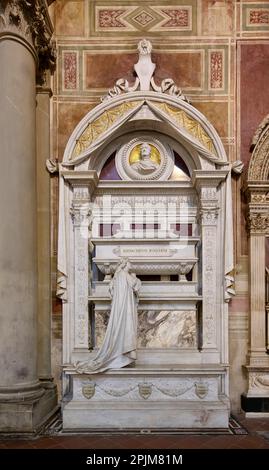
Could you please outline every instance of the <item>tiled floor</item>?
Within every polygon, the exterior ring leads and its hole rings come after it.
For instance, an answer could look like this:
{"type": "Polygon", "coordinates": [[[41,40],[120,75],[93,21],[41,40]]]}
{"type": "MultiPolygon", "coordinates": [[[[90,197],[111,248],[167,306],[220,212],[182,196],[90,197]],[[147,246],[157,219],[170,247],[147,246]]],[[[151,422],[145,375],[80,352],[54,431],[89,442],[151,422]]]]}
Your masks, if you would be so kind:
{"type": "Polygon", "coordinates": [[[75,435],[62,435],[60,434],[52,436],[40,436],[33,439],[4,439],[0,440],[0,449],[269,449],[269,418],[259,419],[245,419],[242,415],[236,418],[243,427],[242,433],[246,429],[249,434],[204,435],[184,434],[186,435],[165,434],[144,435],[136,434],[125,434],[95,435],[91,434],[75,435]]]}

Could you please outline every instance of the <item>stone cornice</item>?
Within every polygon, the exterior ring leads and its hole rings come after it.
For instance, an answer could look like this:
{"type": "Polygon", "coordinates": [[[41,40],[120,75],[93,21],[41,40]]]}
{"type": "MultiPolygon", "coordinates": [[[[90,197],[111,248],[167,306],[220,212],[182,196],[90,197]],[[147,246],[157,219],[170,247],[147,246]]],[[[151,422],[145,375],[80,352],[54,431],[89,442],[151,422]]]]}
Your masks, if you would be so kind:
{"type": "Polygon", "coordinates": [[[44,78],[44,72],[48,69],[53,73],[55,69],[56,61],[56,50],[54,41],[52,40],[53,28],[48,11],[48,5],[46,0],[2,0],[0,6],[0,40],[9,38],[25,45],[33,54],[37,60],[37,84],[43,84],[44,78]]]}

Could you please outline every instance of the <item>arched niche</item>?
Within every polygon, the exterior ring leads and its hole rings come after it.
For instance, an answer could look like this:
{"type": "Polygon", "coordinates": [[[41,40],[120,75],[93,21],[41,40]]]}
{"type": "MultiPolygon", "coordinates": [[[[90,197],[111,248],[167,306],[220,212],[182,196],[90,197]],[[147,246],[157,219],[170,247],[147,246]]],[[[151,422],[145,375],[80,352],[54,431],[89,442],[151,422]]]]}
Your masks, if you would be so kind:
{"type": "Polygon", "coordinates": [[[242,407],[247,412],[261,412],[268,407],[269,399],[269,332],[268,327],[269,323],[268,312],[269,299],[268,256],[269,246],[268,242],[269,232],[269,160],[268,156],[269,150],[269,116],[265,117],[255,133],[251,146],[251,156],[245,186],[245,192],[248,202],[248,211],[247,218],[248,222],[249,254],[250,311],[249,316],[249,349],[247,366],[248,378],[248,393],[242,397],[242,407]]]}
{"type": "MultiPolygon", "coordinates": [[[[115,411],[120,415],[121,426],[127,429],[131,419],[134,427],[149,426],[151,417],[155,427],[227,427],[229,411],[227,366],[228,334],[227,326],[228,302],[233,292],[232,279],[233,261],[231,189],[230,185],[231,171],[222,143],[214,127],[178,91],[175,95],[155,90],[156,86],[151,80],[152,90],[143,88],[140,81],[140,90],[123,89],[117,85],[105,100],[85,116],[70,136],[60,168],[60,202],[58,264],[58,295],[63,299],[63,348],[64,394],[66,401],[63,408],[64,428],[114,427],[115,411]],[[182,342],[183,346],[172,345],[147,347],[140,342],[136,366],[93,376],[79,372],[75,363],[89,360],[95,353],[92,331],[95,327],[91,320],[95,313],[109,311],[108,283],[113,275],[116,262],[124,254],[128,257],[137,275],[141,275],[142,289],[137,312],[154,311],[166,312],[168,319],[188,312],[186,317],[195,329],[194,340],[182,342]],[[103,181],[98,178],[107,160],[133,137],[143,133],[151,134],[180,155],[188,169],[188,177],[181,181],[162,179],[122,179],[103,181]],[[155,231],[149,240],[143,233],[140,240],[133,234],[142,222],[125,224],[120,239],[112,233],[105,239],[97,217],[108,213],[108,205],[103,205],[104,196],[119,202],[139,200],[161,201],[164,210],[168,201],[175,201],[176,213],[174,223],[169,225],[164,237],[156,239],[155,231]],[[150,398],[145,409],[143,400],[156,393],[164,408],[156,410],[150,398]],[[175,228],[174,239],[168,239],[172,224],[175,228]],[[107,411],[106,420],[99,413],[104,405],[107,411]],[[119,403],[118,396],[125,396],[124,407],[119,403]],[[96,277],[97,268],[103,273],[102,278],[96,277]],[[175,404],[180,412],[172,417],[175,404]],[[188,227],[182,238],[180,231],[182,227],[188,227]],[[191,269],[193,274],[190,280],[187,275],[191,269]],[[151,280],[143,280],[150,273],[151,280]],[[137,405],[134,414],[133,399],[137,405]],[[94,403],[88,400],[94,396],[94,403]],[[136,395],[130,395],[132,389],[136,395]]],[[[170,330],[177,328],[181,320],[175,321],[170,330]]]]}

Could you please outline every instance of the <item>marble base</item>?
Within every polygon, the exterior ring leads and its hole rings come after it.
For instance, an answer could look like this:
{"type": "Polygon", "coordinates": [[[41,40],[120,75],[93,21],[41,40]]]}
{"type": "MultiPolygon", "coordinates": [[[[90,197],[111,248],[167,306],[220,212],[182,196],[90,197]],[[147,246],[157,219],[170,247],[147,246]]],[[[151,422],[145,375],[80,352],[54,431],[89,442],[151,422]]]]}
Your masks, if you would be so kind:
{"type": "Polygon", "coordinates": [[[110,371],[104,374],[84,375],[70,374],[70,395],[64,397],[62,408],[64,431],[81,430],[160,429],[195,428],[218,428],[227,429],[229,417],[229,403],[227,397],[219,394],[221,379],[223,371],[212,368],[201,372],[198,367],[191,370],[159,369],[127,368],[120,370],[110,371]]]}
{"type": "Polygon", "coordinates": [[[31,397],[24,396],[23,393],[15,397],[10,396],[9,399],[5,395],[5,399],[1,400],[1,394],[0,397],[0,435],[14,434],[19,435],[31,435],[37,433],[47,420],[54,414],[58,407],[56,386],[55,386],[48,389],[39,388],[41,390],[31,397]]]}

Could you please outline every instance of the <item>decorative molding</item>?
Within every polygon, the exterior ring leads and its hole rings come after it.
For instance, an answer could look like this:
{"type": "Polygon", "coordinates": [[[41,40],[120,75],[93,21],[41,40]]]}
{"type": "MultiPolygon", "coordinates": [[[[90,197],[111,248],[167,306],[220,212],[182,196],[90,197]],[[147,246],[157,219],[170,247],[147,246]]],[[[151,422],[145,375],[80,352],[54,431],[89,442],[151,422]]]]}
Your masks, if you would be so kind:
{"type": "MultiPolygon", "coordinates": [[[[153,260],[153,258],[149,264],[149,260],[138,260],[132,257],[132,266],[133,270],[136,274],[147,275],[179,275],[182,269],[185,272],[191,270],[196,262],[198,258],[189,260],[174,261],[169,259],[169,263],[165,258],[162,258],[163,263],[157,260],[159,259],[153,260]]],[[[107,274],[107,261],[100,259],[93,258],[93,260],[99,269],[103,274],[107,274]]],[[[110,265],[110,269],[109,273],[114,273],[117,265],[118,259],[117,258],[109,260],[110,265]]]]}
{"type": "Polygon", "coordinates": [[[119,149],[116,155],[115,162],[116,160],[116,166],[118,173],[123,180],[168,180],[174,168],[174,155],[171,149],[167,143],[153,136],[149,133],[142,132],[138,137],[133,138],[119,149]],[[158,166],[156,164],[154,170],[149,173],[144,174],[135,170],[130,163],[130,153],[141,144],[148,144],[156,151],[160,159],[158,166]]]}
{"type": "Polygon", "coordinates": [[[7,35],[12,35],[14,40],[23,39],[27,45],[38,58],[37,77],[37,83],[41,85],[45,82],[45,72],[49,69],[53,74],[56,66],[56,48],[55,43],[52,39],[53,27],[49,15],[46,0],[3,0],[0,12],[0,40],[7,35]]]}
{"type": "Polygon", "coordinates": [[[159,394],[159,399],[169,400],[170,399],[180,399],[184,394],[184,399],[189,400],[195,400],[195,396],[202,400],[210,395],[212,400],[217,391],[217,383],[212,382],[210,378],[206,377],[206,382],[199,377],[190,378],[184,377],[183,379],[175,381],[163,380],[156,380],[140,382],[127,380],[123,387],[121,380],[117,381],[108,379],[104,381],[103,379],[89,382],[83,381],[79,382],[78,390],[74,389],[74,394],[79,399],[81,395],[88,400],[94,397],[94,401],[104,400],[105,396],[117,399],[124,397],[126,401],[130,401],[137,400],[137,393],[144,400],[148,400],[152,395],[153,401],[159,394]]]}
{"type": "Polygon", "coordinates": [[[211,211],[206,211],[202,216],[202,235],[203,248],[202,258],[207,261],[203,265],[203,340],[203,347],[211,347],[215,346],[216,338],[216,276],[217,269],[216,265],[217,247],[216,229],[217,231],[216,220],[216,210],[211,211]]]}
{"type": "Polygon", "coordinates": [[[263,204],[264,202],[265,204],[269,203],[269,191],[251,191],[250,198],[250,202],[253,203],[263,204]]]}
{"type": "Polygon", "coordinates": [[[268,235],[269,233],[269,217],[268,212],[266,213],[254,212],[250,212],[248,218],[247,223],[248,231],[253,234],[259,234],[268,235]]]}
{"type": "Polygon", "coordinates": [[[193,5],[187,0],[184,5],[168,5],[161,2],[154,6],[149,4],[141,5],[132,5],[122,4],[118,6],[113,5],[92,5],[90,13],[95,18],[94,33],[109,33],[113,32],[117,34],[137,34],[142,32],[151,33],[149,34],[168,32],[180,34],[191,34],[196,27],[196,23],[193,19],[193,5]]]}

